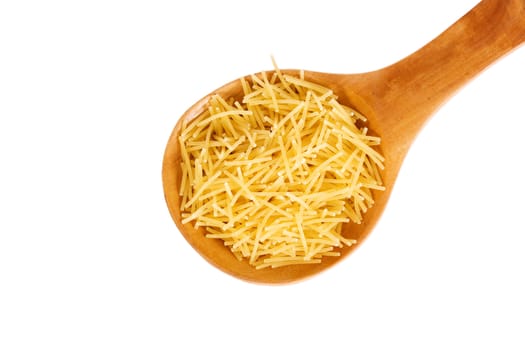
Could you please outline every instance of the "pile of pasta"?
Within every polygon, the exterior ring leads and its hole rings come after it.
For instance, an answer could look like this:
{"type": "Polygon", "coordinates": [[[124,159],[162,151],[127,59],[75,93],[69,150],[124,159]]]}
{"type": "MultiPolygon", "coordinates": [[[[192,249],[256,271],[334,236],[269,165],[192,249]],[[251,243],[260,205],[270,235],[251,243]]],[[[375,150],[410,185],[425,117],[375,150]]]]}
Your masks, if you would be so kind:
{"type": "Polygon", "coordinates": [[[338,248],[354,245],[356,241],[342,236],[342,226],[350,221],[361,223],[364,214],[374,203],[373,190],[384,190],[380,174],[385,159],[376,149],[380,142],[378,137],[367,135],[364,116],[355,110],[340,104],[330,89],[305,80],[302,72],[294,76],[285,74],[277,69],[273,74],[261,73],[242,80],[244,97],[239,101],[215,95],[210,98],[207,111],[183,125],[179,140],[182,152],[180,194],[183,223],[205,228],[206,236],[213,239],[221,239],[238,259],[245,259],[257,269],[295,264],[320,263],[324,256],[339,256],[338,248]]]}

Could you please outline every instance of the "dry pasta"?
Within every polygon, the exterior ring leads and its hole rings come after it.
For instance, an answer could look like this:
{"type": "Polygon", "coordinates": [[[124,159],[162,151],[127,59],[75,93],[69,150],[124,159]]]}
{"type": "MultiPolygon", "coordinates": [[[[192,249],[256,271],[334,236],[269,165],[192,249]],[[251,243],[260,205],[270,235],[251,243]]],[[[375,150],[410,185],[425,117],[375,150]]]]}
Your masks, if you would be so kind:
{"type": "Polygon", "coordinates": [[[207,237],[222,240],[238,259],[245,259],[257,269],[295,264],[319,263],[324,256],[339,256],[338,248],[357,243],[342,236],[342,226],[349,221],[360,223],[364,214],[373,204],[373,190],[384,190],[379,173],[385,161],[376,148],[380,141],[378,137],[368,135],[364,116],[349,107],[340,104],[330,89],[305,80],[300,73],[298,77],[285,74],[277,70],[270,76],[265,73],[242,80],[244,97],[242,101],[226,100],[217,95],[211,97],[207,110],[195,119],[183,126],[179,141],[182,152],[180,194],[183,221],[205,229],[207,237]]]}

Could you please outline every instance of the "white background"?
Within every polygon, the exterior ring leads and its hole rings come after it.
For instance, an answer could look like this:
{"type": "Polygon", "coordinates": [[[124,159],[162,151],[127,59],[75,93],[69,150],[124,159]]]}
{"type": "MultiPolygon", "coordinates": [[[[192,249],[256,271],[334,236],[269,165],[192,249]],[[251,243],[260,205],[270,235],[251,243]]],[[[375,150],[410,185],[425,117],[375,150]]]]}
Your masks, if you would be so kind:
{"type": "Polygon", "coordinates": [[[432,118],[414,143],[380,224],[360,250],[336,267],[307,281],[287,286],[259,286],[237,280],[208,265],[182,238],[168,214],[162,192],[161,165],[165,144],[178,117],[200,97],[236,77],[271,68],[270,54],[275,56],[280,67],[347,73],[368,71],[393,63],[429,41],[476,4],[476,0],[438,1],[273,1],[5,1],[0,4],[0,349],[271,349],[344,347],[355,349],[458,349],[474,348],[525,349],[525,252],[523,139],[523,92],[525,48],[518,49],[471,82],[432,118]]]}

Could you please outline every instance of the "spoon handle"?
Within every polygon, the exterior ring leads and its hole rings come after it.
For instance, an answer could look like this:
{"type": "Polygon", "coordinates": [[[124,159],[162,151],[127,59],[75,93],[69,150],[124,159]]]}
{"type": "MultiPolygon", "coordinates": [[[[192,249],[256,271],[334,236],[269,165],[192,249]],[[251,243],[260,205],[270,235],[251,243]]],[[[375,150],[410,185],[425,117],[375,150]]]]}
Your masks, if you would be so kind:
{"type": "Polygon", "coordinates": [[[384,103],[377,107],[385,108],[384,113],[377,113],[386,117],[384,123],[390,128],[399,128],[399,132],[394,135],[404,134],[407,139],[407,145],[411,142],[426,120],[450,97],[458,90],[492,63],[525,41],[525,0],[484,0],[435,39],[408,57],[390,66],[376,72],[387,85],[378,89],[373,99],[381,98],[384,103]]]}

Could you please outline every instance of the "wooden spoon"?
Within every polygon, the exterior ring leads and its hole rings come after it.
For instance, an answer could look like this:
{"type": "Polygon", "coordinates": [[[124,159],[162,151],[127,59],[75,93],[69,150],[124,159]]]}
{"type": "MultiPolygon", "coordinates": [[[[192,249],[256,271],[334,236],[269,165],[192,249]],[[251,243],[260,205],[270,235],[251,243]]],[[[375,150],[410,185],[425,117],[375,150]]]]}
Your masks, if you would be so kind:
{"type": "Polygon", "coordinates": [[[375,193],[375,205],[366,213],[363,224],[348,224],[344,229],[344,236],[358,240],[355,246],[342,248],[340,257],[324,257],[321,264],[298,265],[257,270],[245,261],[238,261],[221,240],[205,238],[203,230],[195,230],[191,224],[182,225],[178,191],[181,173],[180,164],[181,157],[178,140],[183,120],[190,120],[202,113],[211,95],[219,94],[225,97],[242,95],[240,81],[236,80],[214,91],[189,108],[176,125],[170,137],[165,151],[162,174],[165,197],[172,218],[185,238],[208,262],[232,276],[248,281],[267,284],[287,283],[300,280],[318,273],[330,267],[347,256],[364,241],[379,219],[385,207],[406,154],[415,137],[429,118],[448,98],[489,65],[525,41],[525,0],[484,0],[439,36],[418,51],[391,66],[365,74],[333,74],[305,71],[305,79],[330,87],[339,97],[339,101],[355,108],[368,117],[370,130],[382,139],[381,151],[385,157],[385,169],[382,175],[387,191],[375,193]]]}

